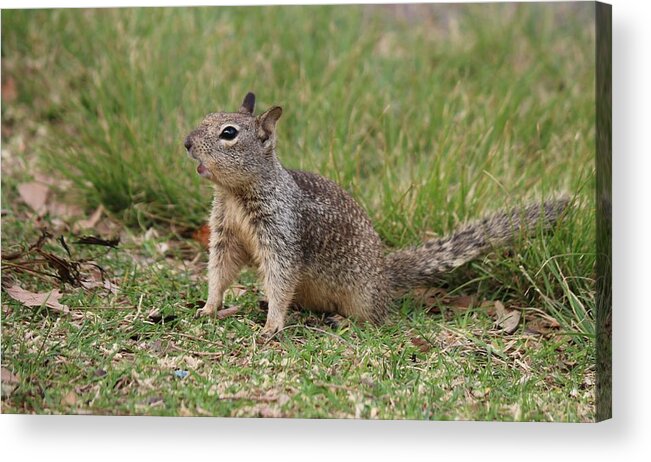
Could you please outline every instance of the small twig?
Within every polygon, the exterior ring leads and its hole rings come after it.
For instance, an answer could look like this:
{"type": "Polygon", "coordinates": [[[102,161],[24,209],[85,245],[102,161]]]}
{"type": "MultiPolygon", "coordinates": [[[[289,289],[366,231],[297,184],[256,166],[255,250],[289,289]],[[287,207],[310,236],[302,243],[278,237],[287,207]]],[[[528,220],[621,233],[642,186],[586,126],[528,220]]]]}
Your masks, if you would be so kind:
{"type": "Polygon", "coordinates": [[[138,318],[140,316],[142,307],[142,303],[144,296],[144,294],[141,294],[139,300],[137,308],[136,316],[134,317],[138,318]]]}
{"type": "Polygon", "coordinates": [[[57,279],[59,279],[58,275],[42,271],[36,270],[22,266],[23,262],[16,263],[4,262],[4,266],[12,267],[16,271],[28,272],[40,276],[45,276],[57,279]]]}
{"type": "Polygon", "coordinates": [[[72,255],[63,235],[60,235],[58,240],[61,244],[66,252],[68,256],[68,257],[72,259],[72,255]]]}

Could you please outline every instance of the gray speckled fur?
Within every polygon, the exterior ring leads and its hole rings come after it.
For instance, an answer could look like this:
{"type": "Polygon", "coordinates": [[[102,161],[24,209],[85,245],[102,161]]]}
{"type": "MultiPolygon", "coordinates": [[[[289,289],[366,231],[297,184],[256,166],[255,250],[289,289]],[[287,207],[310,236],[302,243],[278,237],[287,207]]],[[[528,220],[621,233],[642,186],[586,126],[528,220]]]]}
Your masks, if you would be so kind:
{"type": "Polygon", "coordinates": [[[258,268],[269,302],[269,310],[264,332],[268,336],[283,328],[287,309],[293,303],[307,309],[338,314],[376,323],[383,323],[393,299],[415,288],[433,284],[437,276],[474,259],[493,246],[504,244],[529,227],[538,225],[549,226],[555,223],[567,204],[565,200],[548,201],[541,205],[531,205],[519,211],[501,212],[464,226],[450,236],[425,242],[421,246],[386,254],[381,241],[364,210],[337,184],[317,174],[288,170],[282,167],[275,154],[275,125],[282,112],[280,108],[274,107],[257,117],[253,115],[254,97],[249,93],[238,113],[212,113],[185,139],[189,155],[200,162],[202,175],[215,184],[215,195],[210,222],[211,232],[208,274],[209,288],[208,300],[198,315],[210,315],[222,306],[223,294],[245,264],[258,268]],[[239,132],[236,139],[231,141],[220,139],[219,135],[226,125],[236,126],[239,132]]]}

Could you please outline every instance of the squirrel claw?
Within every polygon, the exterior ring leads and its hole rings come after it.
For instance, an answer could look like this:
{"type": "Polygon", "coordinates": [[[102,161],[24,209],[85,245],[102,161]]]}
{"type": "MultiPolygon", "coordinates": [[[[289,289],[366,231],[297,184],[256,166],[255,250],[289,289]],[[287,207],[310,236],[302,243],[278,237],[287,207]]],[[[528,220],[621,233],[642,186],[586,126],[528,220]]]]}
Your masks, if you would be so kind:
{"type": "Polygon", "coordinates": [[[270,341],[271,340],[280,333],[282,329],[278,327],[273,327],[268,325],[264,325],[266,326],[264,327],[259,335],[259,340],[260,338],[261,343],[266,343],[270,341]]]}
{"type": "Polygon", "coordinates": [[[207,317],[211,316],[215,313],[216,309],[207,305],[202,308],[196,311],[195,316],[195,318],[207,317]]]}

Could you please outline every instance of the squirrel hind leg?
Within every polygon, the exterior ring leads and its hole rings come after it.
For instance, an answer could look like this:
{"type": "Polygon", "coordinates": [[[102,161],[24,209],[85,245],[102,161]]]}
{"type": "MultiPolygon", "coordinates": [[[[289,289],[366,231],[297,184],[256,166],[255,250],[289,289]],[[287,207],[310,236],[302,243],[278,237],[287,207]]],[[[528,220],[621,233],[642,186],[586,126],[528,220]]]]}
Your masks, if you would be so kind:
{"type": "Polygon", "coordinates": [[[352,318],[358,321],[367,322],[377,325],[381,325],[385,322],[386,318],[389,313],[389,303],[386,297],[382,294],[376,294],[370,291],[363,292],[355,292],[348,294],[348,296],[341,300],[338,306],[338,311],[341,315],[352,318]]]}

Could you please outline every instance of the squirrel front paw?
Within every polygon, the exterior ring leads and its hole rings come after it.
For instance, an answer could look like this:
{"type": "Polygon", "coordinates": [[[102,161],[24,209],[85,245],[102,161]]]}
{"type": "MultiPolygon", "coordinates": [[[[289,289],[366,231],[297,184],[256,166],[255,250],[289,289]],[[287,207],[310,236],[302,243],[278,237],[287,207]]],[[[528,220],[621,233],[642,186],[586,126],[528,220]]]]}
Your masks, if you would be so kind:
{"type": "Polygon", "coordinates": [[[280,332],[284,329],[284,324],[283,320],[273,319],[268,318],[265,325],[260,334],[260,339],[266,342],[270,340],[280,332]]]}
{"type": "Polygon", "coordinates": [[[195,314],[195,318],[206,317],[214,315],[217,310],[217,305],[211,304],[210,305],[206,303],[203,308],[199,309],[195,314]]]}

